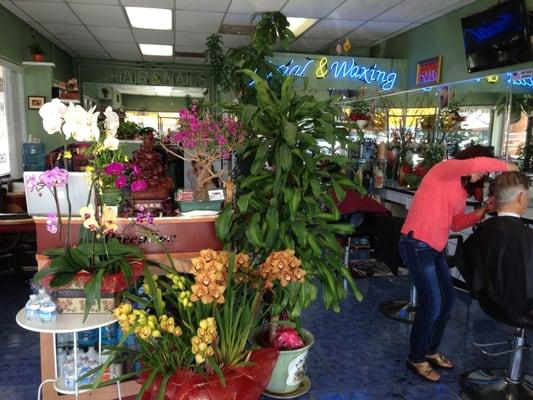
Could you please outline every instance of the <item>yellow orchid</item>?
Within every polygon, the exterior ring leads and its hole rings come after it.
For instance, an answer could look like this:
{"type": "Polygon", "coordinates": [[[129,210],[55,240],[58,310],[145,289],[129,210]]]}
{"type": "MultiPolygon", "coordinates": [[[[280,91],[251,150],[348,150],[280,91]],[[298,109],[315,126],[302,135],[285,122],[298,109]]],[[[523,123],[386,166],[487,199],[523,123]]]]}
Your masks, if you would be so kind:
{"type": "Polygon", "coordinates": [[[83,224],[85,228],[91,231],[95,231],[99,228],[99,224],[98,223],[94,217],[89,217],[91,218],[86,219],[83,224]]]}
{"type": "Polygon", "coordinates": [[[103,235],[107,235],[110,233],[116,232],[118,228],[118,226],[115,222],[116,218],[116,210],[110,207],[104,206],[102,215],[101,222],[104,227],[104,229],[102,233],[103,235]]]}
{"type": "Polygon", "coordinates": [[[79,210],[80,216],[86,220],[90,218],[94,218],[95,214],[94,206],[91,204],[86,207],[83,207],[79,210]]]}
{"type": "Polygon", "coordinates": [[[71,159],[72,157],[72,155],[70,151],[64,151],[63,153],[63,157],[66,159],[71,159]]]}

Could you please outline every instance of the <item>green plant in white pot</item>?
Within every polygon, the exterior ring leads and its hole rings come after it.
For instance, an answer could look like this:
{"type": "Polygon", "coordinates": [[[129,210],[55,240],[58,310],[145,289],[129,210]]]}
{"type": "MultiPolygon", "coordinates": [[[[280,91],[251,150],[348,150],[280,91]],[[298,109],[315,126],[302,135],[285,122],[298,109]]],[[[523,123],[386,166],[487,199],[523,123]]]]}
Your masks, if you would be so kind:
{"type": "Polygon", "coordinates": [[[356,299],[362,298],[349,272],[343,264],[341,247],[336,239],[337,234],[345,235],[354,231],[351,225],[338,223],[340,216],[333,194],[341,201],[344,197],[344,188],[355,188],[355,184],[342,173],[343,169],[349,168],[349,159],[333,151],[336,146],[348,147],[347,130],[335,122],[340,110],[329,101],[319,101],[306,91],[296,93],[297,77],[285,77],[280,93],[275,93],[266,81],[250,70],[242,71],[255,82],[256,94],[255,105],[242,101],[228,110],[237,115],[247,132],[252,133],[239,150],[239,156],[253,158],[250,175],[237,178],[236,209],[227,206],[216,222],[217,236],[229,247],[237,246],[263,261],[273,250],[293,249],[307,278],[302,284],[296,284],[289,279],[273,289],[271,305],[271,338],[275,335],[276,321],[284,311],[290,320],[295,321],[298,330],[298,319],[301,313],[317,297],[317,285],[321,284],[324,306],[339,311],[341,301],[349,295],[343,282],[348,282],[356,299]]]}

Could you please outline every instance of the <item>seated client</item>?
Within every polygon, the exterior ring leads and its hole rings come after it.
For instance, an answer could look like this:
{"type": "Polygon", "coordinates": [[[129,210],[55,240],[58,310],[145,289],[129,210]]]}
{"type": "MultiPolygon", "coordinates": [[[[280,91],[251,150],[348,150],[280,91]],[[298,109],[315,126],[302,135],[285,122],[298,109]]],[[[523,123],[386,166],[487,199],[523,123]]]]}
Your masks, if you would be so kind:
{"type": "Polygon", "coordinates": [[[466,282],[474,293],[484,292],[502,308],[521,314],[528,313],[533,309],[533,230],[526,226],[519,217],[527,211],[529,200],[529,184],[527,176],[521,172],[505,172],[496,177],[494,184],[494,194],[499,215],[484,221],[464,243],[461,271],[466,282]]]}

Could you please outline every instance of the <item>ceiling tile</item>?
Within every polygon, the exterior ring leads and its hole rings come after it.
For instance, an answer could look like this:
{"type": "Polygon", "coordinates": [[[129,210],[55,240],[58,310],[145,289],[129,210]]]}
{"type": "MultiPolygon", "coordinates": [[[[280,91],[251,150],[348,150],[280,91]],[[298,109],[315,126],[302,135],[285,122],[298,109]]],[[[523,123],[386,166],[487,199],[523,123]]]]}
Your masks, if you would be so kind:
{"type": "Polygon", "coordinates": [[[109,53],[113,54],[117,53],[128,54],[136,54],[140,55],[140,51],[138,45],[132,43],[112,42],[101,42],[101,44],[109,53]]]}
{"type": "Polygon", "coordinates": [[[236,13],[241,13],[252,14],[256,12],[277,11],[281,9],[286,2],[286,0],[271,0],[267,1],[263,0],[232,0],[229,10],[229,12],[236,13]]]}
{"type": "Polygon", "coordinates": [[[458,9],[474,2],[476,1],[474,0],[463,0],[458,2],[440,10],[421,19],[419,22],[424,23],[430,21],[448,13],[454,10],[458,9]]]}
{"type": "Polygon", "coordinates": [[[197,0],[193,1],[189,0],[175,0],[176,6],[177,9],[190,10],[204,11],[219,12],[225,12],[230,1],[231,0],[197,0]]]}
{"type": "Polygon", "coordinates": [[[119,4],[119,0],[64,0],[68,3],[84,3],[88,4],[107,5],[117,5],[119,4]]]}
{"type": "Polygon", "coordinates": [[[209,34],[207,33],[178,32],[175,32],[175,45],[192,46],[204,46],[206,41],[209,34]]]}
{"type": "Polygon", "coordinates": [[[137,29],[133,29],[134,35],[138,43],[153,44],[174,44],[174,34],[172,31],[152,30],[137,29]]]}
{"type": "Polygon", "coordinates": [[[81,39],[84,40],[92,40],[93,36],[91,34],[83,25],[60,24],[42,23],[43,27],[59,38],[81,39]]]}
{"type": "Polygon", "coordinates": [[[86,25],[110,26],[113,27],[128,27],[128,23],[121,7],[115,6],[85,4],[72,4],[71,6],[73,10],[79,17],[82,22],[86,25]]]}
{"type": "Polygon", "coordinates": [[[304,38],[325,39],[335,40],[344,36],[353,30],[366,22],[367,21],[351,20],[330,19],[326,19],[318,22],[303,34],[304,38]]]}
{"type": "Polygon", "coordinates": [[[289,17],[319,18],[326,17],[342,3],[346,0],[323,0],[312,2],[308,0],[290,0],[281,11],[285,15],[289,17]]]}
{"type": "Polygon", "coordinates": [[[199,46],[186,46],[181,45],[177,46],[174,46],[174,51],[177,52],[197,53],[203,53],[206,49],[205,45],[199,46]]]}
{"type": "Polygon", "coordinates": [[[403,1],[404,0],[382,0],[378,1],[374,0],[348,0],[348,1],[335,10],[328,18],[347,19],[357,19],[361,20],[366,19],[372,19],[392,7],[403,1]]]}
{"type": "Polygon", "coordinates": [[[447,7],[459,2],[459,0],[405,0],[405,1],[390,9],[377,17],[376,20],[383,21],[406,22],[415,22],[439,11],[447,7]]]}
{"type": "Polygon", "coordinates": [[[80,53],[80,56],[84,58],[97,59],[110,59],[110,55],[105,52],[93,51],[82,51],[84,52],[80,53]]]}
{"type": "Polygon", "coordinates": [[[260,18],[256,18],[251,24],[251,20],[252,14],[241,14],[227,13],[224,18],[223,22],[224,24],[239,25],[248,25],[252,24],[255,25],[259,22],[260,18]]]}
{"type": "Polygon", "coordinates": [[[371,21],[357,29],[349,35],[350,39],[359,40],[375,40],[380,39],[410,25],[409,23],[401,22],[389,22],[371,21]]]}
{"type": "Polygon", "coordinates": [[[312,52],[317,51],[323,48],[332,42],[328,39],[310,39],[300,38],[291,44],[290,47],[291,50],[295,50],[303,52],[312,52]]]}
{"type": "Polygon", "coordinates": [[[192,11],[188,11],[176,10],[176,23],[175,28],[177,31],[200,32],[217,32],[221,23],[224,13],[215,13],[192,11]]]}
{"type": "Polygon", "coordinates": [[[33,21],[33,19],[27,14],[22,10],[10,1],[5,0],[1,0],[0,3],[3,6],[20,19],[26,22],[33,21]]]}
{"type": "Polygon", "coordinates": [[[140,53],[139,54],[127,53],[118,53],[115,52],[111,53],[112,58],[117,59],[115,60],[132,61],[142,61],[143,59],[140,53]]]}
{"type": "Polygon", "coordinates": [[[104,26],[88,26],[88,28],[93,35],[100,41],[110,41],[123,42],[134,43],[135,41],[130,29],[128,28],[102,27],[104,26]]]}
{"type": "MultiPolygon", "coordinates": [[[[30,1],[41,2],[58,2],[60,3],[64,1],[62,0],[32,0],[30,1]]],[[[25,0],[12,0],[13,3],[21,2],[23,1],[27,1],[25,0]]]]}
{"type": "Polygon", "coordinates": [[[155,8],[161,8],[174,9],[174,0],[152,0],[148,1],[144,0],[122,0],[122,5],[125,6],[146,7],[155,8]]]}
{"type": "Polygon", "coordinates": [[[239,35],[224,34],[222,35],[223,41],[223,47],[228,48],[234,48],[246,45],[250,43],[250,38],[249,36],[239,35]]]}
{"type": "Polygon", "coordinates": [[[39,22],[64,23],[68,21],[75,24],[79,20],[65,3],[43,2],[27,1],[23,1],[16,4],[27,13],[32,16],[33,19],[39,22]]]}
{"type": "Polygon", "coordinates": [[[183,57],[174,57],[174,62],[177,63],[196,64],[203,64],[205,59],[203,58],[183,57]]]}
{"type": "Polygon", "coordinates": [[[77,40],[69,38],[62,38],[61,41],[67,46],[76,50],[76,52],[85,51],[91,51],[95,52],[100,51],[104,51],[98,42],[89,40],[77,40]]]}
{"type": "Polygon", "coordinates": [[[173,62],[173,57],[171,56],[144,56],[144,60],[146,61],[153,62],[173,62]]]}

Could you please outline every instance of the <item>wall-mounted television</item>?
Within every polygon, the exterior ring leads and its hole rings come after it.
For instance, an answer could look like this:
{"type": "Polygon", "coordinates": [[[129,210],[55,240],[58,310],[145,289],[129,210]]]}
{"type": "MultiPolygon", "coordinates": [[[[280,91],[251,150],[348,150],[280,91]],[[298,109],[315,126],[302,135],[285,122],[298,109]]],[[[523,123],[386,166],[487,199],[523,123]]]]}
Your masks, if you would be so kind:
{"type": "Polygon", "coordinates": [[[466,17],[462,19],[462,27],[466,56],[468,72],[474,72],[502,66],[516,64],[529,61],[531,56],[531,49],[528,14],[524,0],[507,0],[483,11],[466,17]]]}

